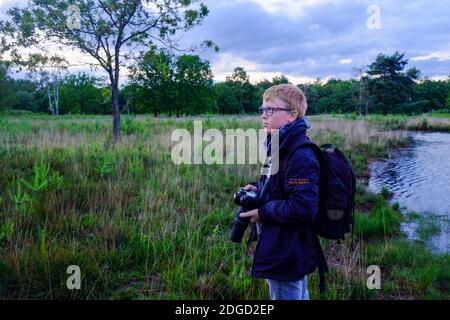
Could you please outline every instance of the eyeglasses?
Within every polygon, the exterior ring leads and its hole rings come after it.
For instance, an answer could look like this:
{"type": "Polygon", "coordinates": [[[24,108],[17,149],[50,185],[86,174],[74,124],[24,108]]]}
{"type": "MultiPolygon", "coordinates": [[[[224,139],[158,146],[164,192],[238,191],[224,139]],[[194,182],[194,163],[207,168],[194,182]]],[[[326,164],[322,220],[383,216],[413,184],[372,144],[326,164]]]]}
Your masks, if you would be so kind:
{"type": "Polygon", "coordinates": [[[259,110],[260,114],[266,113],[267,116],[272,116],[275,110],[276,111],[284,111],[291,112],[294,110],[286,108],[270,107],[260,107],[259,110]]]}

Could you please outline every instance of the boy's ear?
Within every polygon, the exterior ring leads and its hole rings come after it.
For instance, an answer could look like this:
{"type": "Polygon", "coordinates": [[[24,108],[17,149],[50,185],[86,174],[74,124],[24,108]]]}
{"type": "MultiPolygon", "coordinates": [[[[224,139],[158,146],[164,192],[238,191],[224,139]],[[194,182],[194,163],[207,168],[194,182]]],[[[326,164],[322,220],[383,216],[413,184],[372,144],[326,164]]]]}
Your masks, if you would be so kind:
{"type": "Polygon", "coordinates": [[[297,110],[293,110],[291,113],[291,115],[294,119],[295,121],[298,117],[298,113],[297,110]]]}

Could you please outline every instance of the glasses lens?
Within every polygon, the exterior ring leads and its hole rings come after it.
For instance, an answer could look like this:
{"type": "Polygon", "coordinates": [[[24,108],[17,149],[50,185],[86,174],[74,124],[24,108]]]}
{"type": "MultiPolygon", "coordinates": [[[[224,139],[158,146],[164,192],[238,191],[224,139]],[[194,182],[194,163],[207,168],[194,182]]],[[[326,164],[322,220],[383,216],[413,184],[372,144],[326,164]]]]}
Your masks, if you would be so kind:
{"type": "Polygon", "coordinates": [[[272,116],[273,112],[273,108],[269,107],[260,107],[259,110],[261,115],[265,112],[267,116],[272,116]]]}

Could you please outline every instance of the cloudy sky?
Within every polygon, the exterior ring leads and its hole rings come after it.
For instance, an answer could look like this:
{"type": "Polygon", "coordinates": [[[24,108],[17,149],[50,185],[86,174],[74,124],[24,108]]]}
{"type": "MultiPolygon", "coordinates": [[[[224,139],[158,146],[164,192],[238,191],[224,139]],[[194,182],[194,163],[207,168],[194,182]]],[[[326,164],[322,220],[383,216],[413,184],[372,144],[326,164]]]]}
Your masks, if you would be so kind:
{"type": "MultiPolygon", "coordinates": [[[[238,66],[244,67],[253,82],[266,78],[270,79],[277,75],[284,74],[294,83],[333,78],[347,79],[353,76],[352,67],[363,66],[371,63],[378,53],[392,54],[397,50],[405,53],[410,60],[407,67],[418,67],[424,76],[432,78],[444,78],[450,75],[450,0],[420,0],[414,1],[398,0],[394,1],[374,0],[363,1],[337,0],[205,0],[211,12],[201,26],[184,34],[182,42],[188,46],[206,39],[212,40],[221,48],[217,54],[211,50],[198,53],[205,59],[209,60],[216,80],[223,80],[238,66]]],[[[18,1],[0,0],[0,11],[18,1]]]]}

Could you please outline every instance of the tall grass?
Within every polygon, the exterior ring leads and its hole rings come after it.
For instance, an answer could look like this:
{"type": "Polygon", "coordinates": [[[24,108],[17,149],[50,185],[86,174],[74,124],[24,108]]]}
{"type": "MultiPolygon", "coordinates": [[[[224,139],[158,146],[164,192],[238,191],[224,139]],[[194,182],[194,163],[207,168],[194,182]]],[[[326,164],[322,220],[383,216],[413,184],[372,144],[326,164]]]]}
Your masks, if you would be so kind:
{"type": "Polygon", "coordinates": [[[409,130],[424,131],[429,131],[450,132],[450,113],[432,114],[426,114],[415,116],[393,115],[384,116],[378,115],[371,115],[364,118],[369,121],[375,123],[384,128],[393,129],[409,130]]]}
{"type": "MultiPolygon", "coordinates": [[[[122,142],[113,145],[110,138],[111,118],[104,116],[63,116],[57,117],[24,115],[19,117],[4,117],[0,122],[0,298],[85,299],[108,298],[169,299],[234,299],[267,299],[268,291],[264,281],[249,277],[253,257],[246,254],[245,245],[235,245],[227,239],[233,216],[232,195],[238,187],[259,178],[259,165],[174,165],[171,160],[171,131],[176,128],[193,129],[192,119],[203,119],[203,129],[216,128],[223,131],[227,128],[259,128],[258,117],[217,117],[174,119],[156,119],[146,116],[124,117],[122,142]],[[81,290],[67,290],[68,265],[77,265],[81,267],[82,281],[81,290]]],[[[327,299],[382,298],[382,294],[367,290],[365,268],[375,258],[393,249],[384,245],[397,233],[398,215],[379,199],[373,210],[358,213],[357,249],[352,253],[348,248],[348,241],[342,244],[324,243],[331,269],[327,299]]],[[[380,130],[375,122],[327,117],[310,117],[312,138],[319,143],[332,142],[348,153],[360,178],[367,175],[367,163],[370,158],[384,156],[386,149],[407,143],[406,135],[401,132],[380,130]]],[[[390,260],[385,264],[394,285],[398,281],[415,281],[396,271],[397,262],[390,260]]],[[[423,292],[419,290],[407,291],[414,298],[425,294],[439,296],[446,285],[423,292]]],[[[313,298],[318,298],[317,275],[312,275],[310,287],[313,298]]],[[[369,202],[364,186],[360,185],[358,198],[361,203],[369,202]]],[[[438,282],[449,275],[439,268],[435,274],[438,282]]],[[[403,263],[408,263],[408,257],[401,257],[403,263]]],[[[403,285],[397,285],[402,295],[403,285]]]]}

